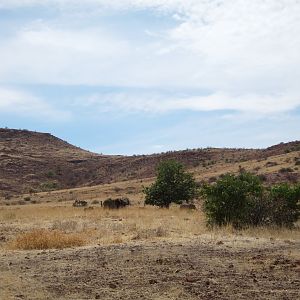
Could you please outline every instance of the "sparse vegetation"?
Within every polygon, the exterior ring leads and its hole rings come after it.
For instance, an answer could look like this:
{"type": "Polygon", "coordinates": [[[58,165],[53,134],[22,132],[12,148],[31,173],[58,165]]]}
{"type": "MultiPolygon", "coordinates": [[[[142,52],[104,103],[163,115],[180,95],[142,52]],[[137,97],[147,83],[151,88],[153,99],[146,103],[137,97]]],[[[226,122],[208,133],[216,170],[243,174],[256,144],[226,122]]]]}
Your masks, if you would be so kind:
{"type": "MultiPolygon", "coordinates": [[[[1,159],[0,164],[3,172],[0,196],[9,193],[13,195],[25,193],[35,193],[86,186],[95,183],[117,183],[115,186],[117,195],[106,194],[103,198],[111,196],[118,197],[122,196],[126,193],[123,189],[118,191],[118,187],[123,188],[121,184],[129,179],[138,180],[145,178],[153,178],[155,174],[153,166],[162,160],[176,160],[181,162],[193,173],[197,179],[204,179],[214,176],[218,176],[224,172],[236,172],[239,164],[247,170],[252,171],[257,167],[261,168],[260,173],[271,174],[267,178],[267,182],[280,182],[286,179],[286,174],[279,174],[285,176],[275,176],[279,168],[294,168],[295,164],[293,159],[300,154],[293,151],[299,151],[299,141],[278,145],[265,149],[219,149],[215,148],[199,149],[191,149],[184,151],[169,151],[165,153],[149,155],[141,155],[126,157],[103,156],[82,150],[71,145],[50,135],[29,131],[2,129],[0,134],[6,138],[2,140],[2,147],[9,153],[17,153],[21,144],[24,157],[31,157],[31,160],[20,161],[27,166],[23,168],[19,167],[20,162],[18,156],[10,156],[10,172],[6,172],[5,163],[5,158],[1,159]],[[279,164],[267,169],[265,164],[269,161],[279,164]],[[289,153],[285,153],[285,149],[293,149],[289,153]],[[20,177],[24,178],[21,182],[17,179],[20,177]]],[[[295,179],[299,180],[299,172],[292,172],[296,174],[295,179]]]]}
{"type": "Polygon", "coordinates": [[[289,173],[294,171],[289,167],[287,168],[283,168],[279,169],[279,172],[282,173],[289,173]]]}
{"type": "Polygon", "coordinates": [[[46,173],[46,177],[50,178],[54,178],[55,177],[55,173],[53,171],[49,171],[46,173]]]}
{"type": "MultiPolygon", "coordinates": [[[[163,282],[168,274],[161,271],[163,267],[186,292],[188,285],[198,286],[197,299],[203,291],[207,291],[206,298],[224,296],[234,276],[224,277],[224,269],[233,268],[238,279],[232,284],[243,286],[243,279],[250,269],[256,276],[262,290],[257,291],[258,284],[251,287],[251,297],[254,289],[259,293],[265,290],[264,281],[269,286],[280,286],[276,297],[296,295],[297,291],[291,280],[297,280],[297,258],[291,258],[288,253],[292,251],[298,254],[299,223],[292,227],[296,216],[290,208],[295,202],[288,202],[286,197],[277,196],[271,201],[271,189],[263,188],[262,197],[250,197],[252,205],[247,220],[237,225],[229,223],[224,226],[206,227],[206,215],[201,209],[202,199],[180,206],[171,204],[169,209],[159,209],[154,206],[144,206],[142,185],[149,186],[154,182],[154,166],[161,160],[175,159],[183,163],[196,179],[198,190],[204,182],[214,183],[226,172],[256,171],[265,186],[284,181],[299,182],[299,172],[295,172],[298,153],[284,153],[285,145],[263,150],[215,149],[192,150],[131,157],[99,157],[89,152],[80,151],[64,143],[44,140],[40,141],[41,136],[34,136],[34,145],[24,143],[22,138],[11,139],[17,148],[21,142],[23,154],[33,159],[23,161],[27,168],[20,168],[20,159],[10,158],[10,168],[16,172],[4,174],[1,184],[2,196],[12,195],[1,199],[0,216],[0,257],[5,267],[0,273],[1,291],[5,288],[5,276],[11,276],[11,298],[21,297],[31,299],[73,298],[78,299],[83,297],[101,299],[111,294],[111,278],[124,278],[112,285],[117,295],[130,299],[126,293],[129,286],[136,286],[136,278],[143,273],[143,288],[151,281],[150,288],[155,285],[155,291],[163,282]],[[75,200],[87,201],[89,205],[103,203],[104,199],[115,198],[129,197],[132,205],[124,209],[104,209],[99,205],[78,208],[71,206],[75,200]],[[275,266],[276,276],[271,271],[274,256],[288,259],[285,265],[275,266]],[[50,296],[37,296],[36,287],[49,291],[50,296]],[[34,249],[58,247],[60,251],[29,251],[34,249]],[[58,282],[62,277],[67,284],[58,289],[58,282]],[[279,173],[280,168],[291,168],[293,172],[279,173]],[[87,246],[80,249],[63,249],[67,247],[76,247],[83,244],[87,246]],[[43,234],[32,235],[42,227],[43,234]],[[98,287],[104,294],[93,294],[98,287]],[[265,166],[268,161],[275,162],[272,167],[265,166]],[[210,292],[216,290],[223,291],[223,295],[210,292]],[[15,286],[18,279],[24,286],[15,286]],[[11,249],[26,249],[26,251],[11,251],[11,249]],[[56,174],[46,174],[51,169],[56,174]],[[214,288],[214,278],[219,286],[214,288]],[[259,252],[260,259],[253,258],[259,252]],[[218,289],[223,281],[224,289],[218,289]],[[143,271],[149,266],[150,273],[143,271]],[[62,190],[52,191],[54,187],[62,190]],[[287,276],[289,280],[282,284],[287,276]],[[213,278],[206,276],[213,273],[213,278]],[[290,294],[285,293],[293,288],[290,294]],[[191,262],[195,268],[191,270],[191,262]],[[31,200],[25,201],[30,196],[31,200]]],[[[166,295],[171,299],[191,299],[190,295],[184,296],[181,291],[176,292],[166,295]]],[[[154,298],[161,298],[162,294],[154,294],[154,298]]],[[[5,172],[5,158],[1,167],[5,172]]],[[[132,295],[137,296],[136,289],[132,295]]],[[[263,294],[268,298],[271,294],[263,294]]]]}
{"type": "Polygon", "coordinates": [[[54,190],[58,188],[58,183],[53,181],[54,182],[49,181],[49,182],[42,183],[40,187],[42,191],[50,191],[54,190]]]}
{"type": "Polygon", "coordinates": [[[278,163],[277,162],[269,161],[268,161],[265,166],[268,168],[269,167],[273,167],[278,165],[278,163]]]}

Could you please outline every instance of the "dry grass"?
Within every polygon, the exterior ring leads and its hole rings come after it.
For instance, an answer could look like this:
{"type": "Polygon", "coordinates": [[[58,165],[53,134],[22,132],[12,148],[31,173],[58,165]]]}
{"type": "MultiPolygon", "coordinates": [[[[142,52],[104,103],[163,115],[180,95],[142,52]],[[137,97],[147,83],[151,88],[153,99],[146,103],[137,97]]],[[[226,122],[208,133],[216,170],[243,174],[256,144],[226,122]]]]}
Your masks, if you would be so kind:
{"type": "Polygon", "coordinates": [[[271,227],[253,227],[243,230],[242,233],[247,236],[258,237],[266,237],[275,238],[283,240],[290,239],[299,240],[300,238],[300,228],[298,224],[297,227],[293,229],[281,227],[275,227],[277,226],[271,227]]]}
{"type": "Polygon", "coordinates": [[[9,248],[15,250],[32,250],[36,249],[40,250],[47,249],[60,249],[81,246],[85,245],[85,240],[81,235],[75,234],[66,234],[60,231],[51,231],[42,229],[40,230],[34,230],[20,235],[14,240],[9,244],[9,248]]]}
{"type": "Polygon", "coordinates": [[[96,207],[92,210],[86,210],[70,206],[43,205],[31,205],[16,207],[5,207],[0,210],[0,224],[6,230],[0,228],[0,234],[5,236],[10,248],[23,249],[61,248],[85,244],[92,245],[101,245],[121,243],[138,240],[140,241],[147,240],[164,239],[173,240],[198,236],[208,237],[212,241],[216,241],[223,237],[231,237],[240,236],[257,238],[278,239],[285,240],[289,239],[300,240],[300,232],[298,228],[294,230],[273,228],[252,228],[236,232],[231,226],[209,230],[206,226],[205,215],[199,210],[194,211],[182,210],[175,206],[168,209],[160,209],[152,207],[131,207],[118,210],[106,210],[100,207],[96,207]]]}
{"type": "Polygon", "coordinates": [[[106,210],[100,207],[96,207],[92,210],[85,210],[82,208],[75,208],[70,205],[68,206],[32,205],[17,207],[5,207],[0,210],[0,221],[6,229],[2,232],[9,242],[14,240],[19,233],[36,231],[42,228],[51,232],[56,231],[66,234],[78,234],[85,237],[88,244],[105,244],[120,243],[135,240],[190,237],[195,235],[199,235],[207,231],[205,224],[205,219],[200,211],[186,211],[180,210],[176,207],[168,209],[161,209],[150,207],[145,208],[135,207],[126,208],[118,210],[106,210]],[[14,218],[7,218],[8,215],[14,215],[14,218]]]}

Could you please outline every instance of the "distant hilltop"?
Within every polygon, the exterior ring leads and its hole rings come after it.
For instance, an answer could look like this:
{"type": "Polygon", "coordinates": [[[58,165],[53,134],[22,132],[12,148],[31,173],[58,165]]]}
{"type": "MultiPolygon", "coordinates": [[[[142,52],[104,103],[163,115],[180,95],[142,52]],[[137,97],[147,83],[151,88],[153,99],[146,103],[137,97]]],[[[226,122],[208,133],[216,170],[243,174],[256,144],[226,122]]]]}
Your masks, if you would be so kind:
{"type": "MultiPolygon", "coordinates": [[[[12,194],[46,191],[96,185],[127,180],[149,178],[155,176],[155,170],[158,163],[163,160],[174,159],[179,161],[204,179],[209,175],[213,174],[213,170],[218,170],[217,174],[231,170],[228,166],[237,168],[238,164],[253,161],[263,161],[276,156],[286,156],[286,160],[290,158],[288,154],[293,152],[297,157],[300,149],[300,141],[278,144],[265,149],[239,149],[217,148],[198,149],[178,151],[171,151],[159,154],[127,156],[109,155],[102,155],[90,152],[70,144],[48,133],[42,133],[25,130],[9,129],[0,129],[0,196],[8,196],[12,194]]],[[[277,172],[276,168],[272,169],[280,175],[276,176],[271,172],[266,172],[266,176],[270,181],[298,180],[299,171],[295,170],[291,172],[294,176],[284,176],[277,172]]]]}

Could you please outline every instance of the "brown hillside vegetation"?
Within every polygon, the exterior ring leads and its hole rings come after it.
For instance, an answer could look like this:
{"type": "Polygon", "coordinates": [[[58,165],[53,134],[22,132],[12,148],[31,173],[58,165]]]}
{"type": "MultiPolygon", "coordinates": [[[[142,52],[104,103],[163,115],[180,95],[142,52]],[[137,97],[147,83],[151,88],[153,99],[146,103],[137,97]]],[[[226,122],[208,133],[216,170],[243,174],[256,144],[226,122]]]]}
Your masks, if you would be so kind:
{"type": "Polygon", "coordinates": [[[300,141],[283,144],[284,143],[265,149],[219,149],[213,148],[178,151],[172,151],[165,153],[149,155],[125,156],[111,156],[92,153],[71,145],[66,142],[47,133],[40,133],[24,130],[0,129],[0,195],[8,198],[12,195],[29,193],[44,192],[55,190],[90,186],[151,178],[155,175],[155,168],[160,161],[168,159],[175,159],[181,162],[194,173],[198,179],[214,180],[214,177],[226,172],[236,172],[240,166],[256,173],[263,174],[265,182],[294,181],[299,180],[299,168],[297,164],[300,153],[300,141]]]}

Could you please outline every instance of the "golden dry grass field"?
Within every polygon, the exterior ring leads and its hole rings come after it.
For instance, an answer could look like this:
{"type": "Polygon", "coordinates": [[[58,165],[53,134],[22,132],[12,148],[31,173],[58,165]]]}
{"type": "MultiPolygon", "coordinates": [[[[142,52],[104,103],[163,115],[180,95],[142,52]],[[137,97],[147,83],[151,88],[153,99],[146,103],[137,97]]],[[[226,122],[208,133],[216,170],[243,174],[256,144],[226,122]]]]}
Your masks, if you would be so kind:
{"type": "Polygon", "coordinates": [[[72,207],[72,202],[0,206],[0,299],[175,299],[256,299],[299,299],[300,245],[300,230],[256,228],[236,232],[230,227],[210,231],[205,225],[205,218],[201,211],[180,210],[176,205],[166,209],[134,206],[117,210],[106,210],[96,204],[90,209],[72,207]]]}

